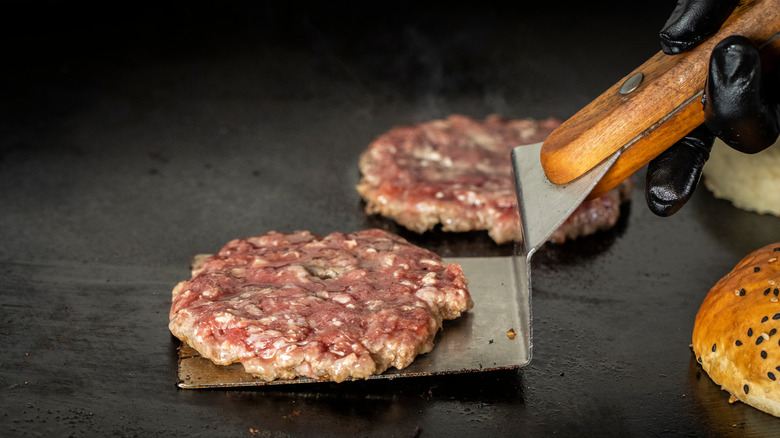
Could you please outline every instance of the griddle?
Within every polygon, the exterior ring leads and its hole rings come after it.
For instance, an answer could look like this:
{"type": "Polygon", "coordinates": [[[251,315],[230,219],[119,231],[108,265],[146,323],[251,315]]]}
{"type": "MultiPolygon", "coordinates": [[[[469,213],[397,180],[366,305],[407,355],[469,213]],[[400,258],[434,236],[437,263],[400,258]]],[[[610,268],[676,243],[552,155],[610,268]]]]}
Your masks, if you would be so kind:
{"type": "Polygon", "coordinates": [[[708,288],[747,253],[780,237],[778,218],[743,212],[699,189],[687,207],[671,218],[656,218],[646,208],[641,191],[643,174],[618,226],[611,231],[559,246],[545,246],[534,255],[534,346],[532,362],[522,369],[401,379],[191,391],[177,388],[177,340],[166,330],[171,291],[178,280],[188,277],[187,263],[196,253],[219,248],[231,238],[304,228],[320,234],[374,227],[393,231],[446,257],[512,255],[512,247],[496,246],[483,234],[410,233],[379,217],[366,216],[354,186],[359,179],[356,158],[373,138],[391,127],[459,113],[477,117],[498,113],[514,117],[568,117],[658,49],[657,34],[675,2],[566,2],[505,5],[491,1],[466,6],[395,2],[393,6],[356,3],[290,5],[252,2],[218,5],[132,2],[100,6],[33,1],[6,4],[0,28],[5,45],[0,92],[0,435],[5,436],[458,436],[770,436],[778,433],[778,419],[741,404],[734,404],[698,367],[689,347],[693,318],[708,288]]]}

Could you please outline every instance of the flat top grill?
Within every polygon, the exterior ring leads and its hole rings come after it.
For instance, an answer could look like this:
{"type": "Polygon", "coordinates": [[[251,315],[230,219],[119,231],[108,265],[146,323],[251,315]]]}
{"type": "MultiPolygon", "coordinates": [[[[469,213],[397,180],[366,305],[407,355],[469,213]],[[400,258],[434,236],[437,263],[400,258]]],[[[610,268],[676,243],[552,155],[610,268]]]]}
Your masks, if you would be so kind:
{"type": "Polygon", "coordinates": [[[686,208],[668,220],[654,217],[643,204],[642,178],[615,229],[560,246],[545,246],[533,257],[533,359],[525,368],[400,379],[188,391],[177,388],[178,342],[167,330],[170,293],[176,283],[189,277],[188,263],[195,254],[216,251],[229,239],[302,228],[320,234],[380,226],[447,257],[511,256],[512,246],[498,247],[483,233],[451,235],[436,231],[419,237],[379,217],[366,216],[354,185],[358,182],[357,158],[371,140],[389,128],[459,113],[481,118],[493,112],[512,117],[568,117],[658,49],[657,32],[673,9],[674,1],[627,5],[623,2],[515,5],[489,2],[470,7],[397,4],[393,8],[356,2],[291,6],[249,3],[225,5],[115,5],[115,11],[32,1],[9,6],[0,34],[8,42],[0,83],[0,424],[4,436],[56,435],[231,436],[472,436],[489,431],[491,436],[662,435],[720,436],[745,431],[775,433],[778,420],[742,404],[729,405],[727,396],[702,373],[689,348],[694,316],[707,290],[748,252],[780,238],[779,219],[740,211],[700,189],[686,208]]]}

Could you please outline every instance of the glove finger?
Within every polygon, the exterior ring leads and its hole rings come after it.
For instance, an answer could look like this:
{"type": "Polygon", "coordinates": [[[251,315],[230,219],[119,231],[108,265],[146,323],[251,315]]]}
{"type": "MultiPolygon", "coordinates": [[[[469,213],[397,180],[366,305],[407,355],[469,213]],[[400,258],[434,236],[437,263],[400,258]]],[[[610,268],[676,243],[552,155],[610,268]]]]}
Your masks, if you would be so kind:
{"type": "Polygon", "coordinates": [[[765,87],[760,56],[757,48],[746,38],[739,36],[731,36],[718,43],[712,53],[704,97],[704,108],[706,124],[710,131],[734,149],[747,153],[756,153],[773,144],[778,137],[780,130],[778,103],[769,96],[773,92],[771,87],[765,87]]]}
{"type": "Polygon", "coordinates": [[[708,157],[714,141],[714,136],[705,126],[701,125],[650,162],[647,169],[645,189],[645,196],[649,209],[658,216],[668,217],[680,210],[691,197],[701,176],[702,169],[708,157]]]}
{"type": "Polygon", "coordinates": [[[678,54],[688,50],[716,32],[731,13],[739,0],[678,0],[676,7],[668,20],[663,27],[659,34],[662,51],[667,54],[678,54]]]}

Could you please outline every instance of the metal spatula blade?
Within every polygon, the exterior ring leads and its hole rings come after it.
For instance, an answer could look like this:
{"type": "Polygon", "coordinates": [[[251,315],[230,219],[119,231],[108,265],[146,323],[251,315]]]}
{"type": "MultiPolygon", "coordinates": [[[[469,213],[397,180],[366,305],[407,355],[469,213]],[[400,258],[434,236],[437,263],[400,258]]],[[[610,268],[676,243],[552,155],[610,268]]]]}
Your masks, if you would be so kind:
{"type": "Polygon", "coordinates": [[[531,297],[532,288],[530,259],[533,253],[547,241],[552,234],[571,214],[582,202],[620,156],[622,149],[614,153],[604,161],[585,174],[570,183],[559,185],[553,183],[546,177],[540,162],[539,153],[543,143],[515,147],[511,154],[520,215],[521,241],[517,243],[514,268],[517,288],[517,308],[524,309],[516,316],[522,321],[521,326],[527,328],[528,333],[523,334],[527,344],[526,364],[530,360],[533,347],[531,297]]]}
{"type": "Polygon", "coordinates": [[[521,224],[522,239],[519,243],[520,254],[529,258],[534,251],[544,244],[556,229],[560,227],[563,223],[580,204],[619,157],[623,150],[619,150],[585,174],[566,184],[554,184],[546,177],[539,159],[542,143],[516,147],[511,153],[521,224]]]}

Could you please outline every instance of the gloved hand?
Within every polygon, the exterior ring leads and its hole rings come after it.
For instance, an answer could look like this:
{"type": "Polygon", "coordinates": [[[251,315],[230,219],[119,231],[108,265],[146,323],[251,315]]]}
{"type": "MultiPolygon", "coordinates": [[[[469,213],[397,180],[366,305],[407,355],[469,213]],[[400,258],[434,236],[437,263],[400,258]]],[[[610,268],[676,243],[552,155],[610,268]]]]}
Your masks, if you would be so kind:
{"type": "MultiPolygon", "coordinates": [[[[703,99],[705,122],[649,163],[646,178],[645,195],[649,209],[659,216],[669,216],[678,211],[692,195],[700,178],[702,170],[716,137],[736,150],[747,153],[756,153],[772,145],[780,133],[780,60],[766,76],[762,76],[762,68],[758,50],[747,38],[732,35],[717,44],[711,55],[703,99]]],[[[681,53],[693,47],[716,32],[735,7],[737,0],[678,0],[677,6],[660,33],[662,50],[669,55],[681,53]]]]}

